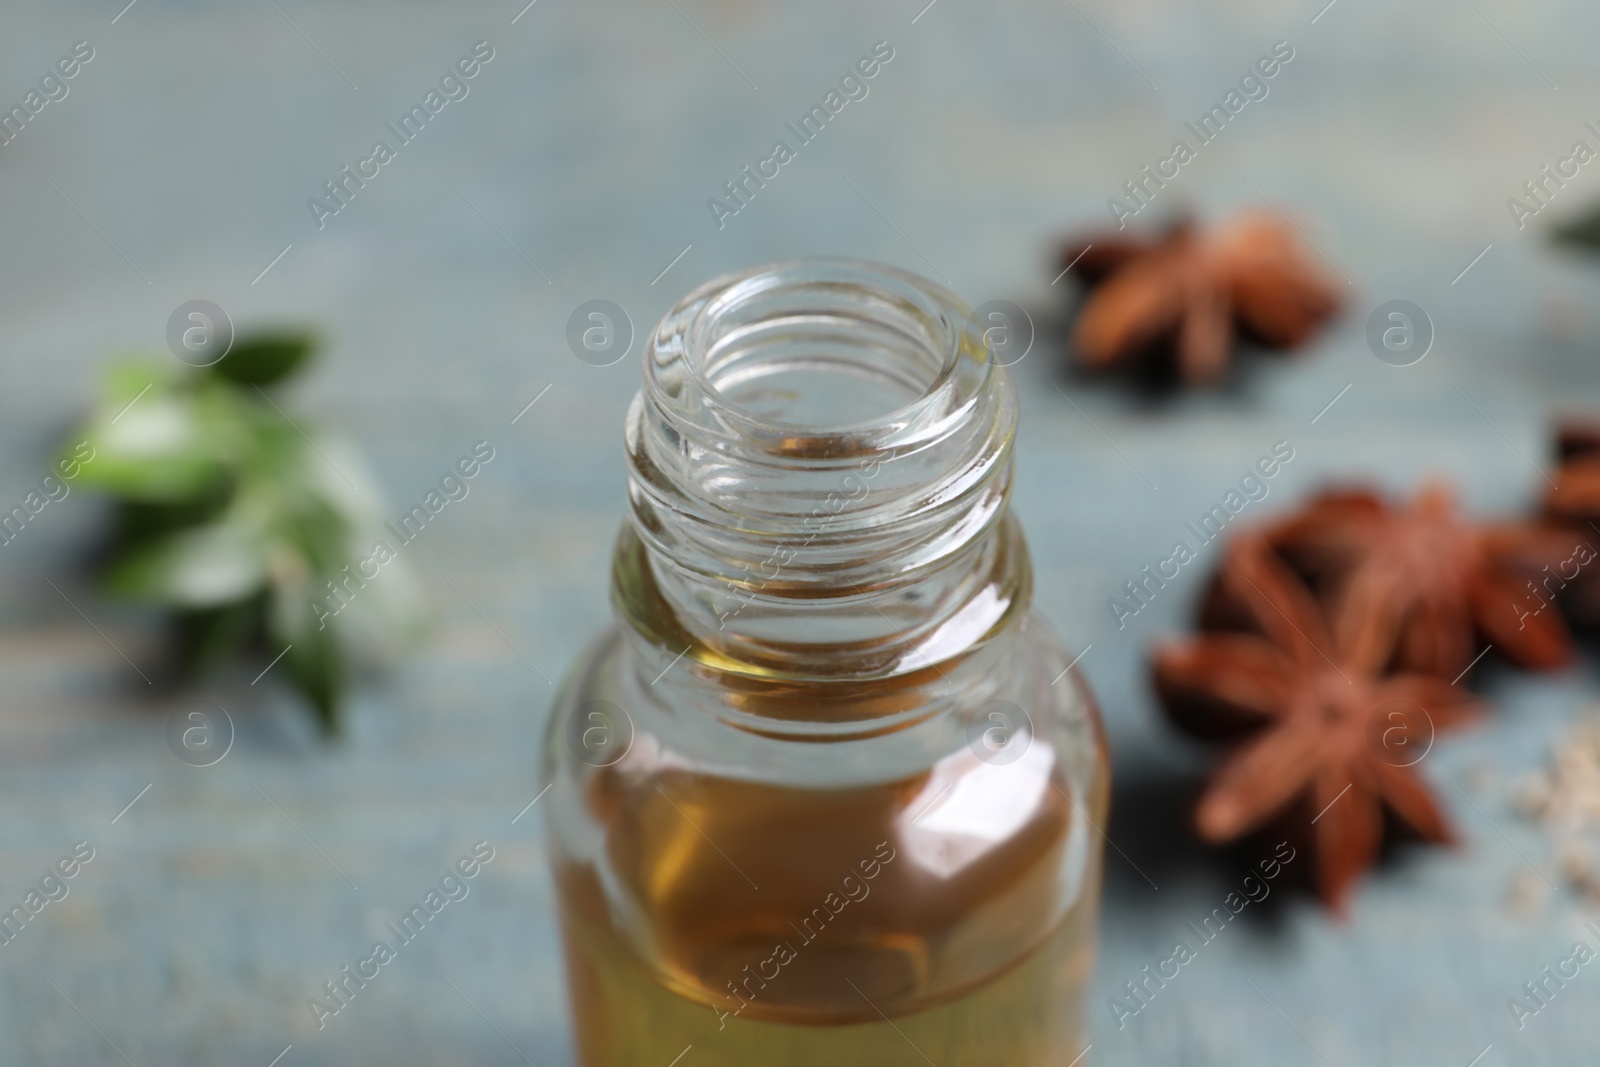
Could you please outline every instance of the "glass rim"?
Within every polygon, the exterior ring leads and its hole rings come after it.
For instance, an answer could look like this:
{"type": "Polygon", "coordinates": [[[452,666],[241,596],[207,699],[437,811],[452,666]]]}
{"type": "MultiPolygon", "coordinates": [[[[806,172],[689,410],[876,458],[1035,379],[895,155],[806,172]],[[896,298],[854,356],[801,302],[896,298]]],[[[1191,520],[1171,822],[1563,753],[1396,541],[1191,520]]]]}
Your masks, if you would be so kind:
{"type": "Polygon", "coordinates": [[[683,371],[698,395],[690,416],[703,427],[757,446],[764,452],[847,455],[925,442],[925,436],[914,429],[946,421],[938,415],[953,411],[981,394],[994,367],[970,320],[971,308],[948,288],[912,271],[860,258],[814,257],[765,263],[720,275],[696,287],[671,309],[646,344],[645,392],[659,383],[660,352],[670,349],[683,363],[683,371]],[[752,411],[718,387],[706,371],[706,339],[716,320],[751,302],[783,289],[821,288],[830,285],[858,288],[863,294],[898,306],[925,329],[924,337],[907,336],[938,360],[938,370],[916,396],[891,410],[853,421],[821,424],[784,420],[752,411]],[[978,373],[961,376],[965,358],[978,373]],[[700,416],[709,416],[714,424],[708,427],[700,416]]]}

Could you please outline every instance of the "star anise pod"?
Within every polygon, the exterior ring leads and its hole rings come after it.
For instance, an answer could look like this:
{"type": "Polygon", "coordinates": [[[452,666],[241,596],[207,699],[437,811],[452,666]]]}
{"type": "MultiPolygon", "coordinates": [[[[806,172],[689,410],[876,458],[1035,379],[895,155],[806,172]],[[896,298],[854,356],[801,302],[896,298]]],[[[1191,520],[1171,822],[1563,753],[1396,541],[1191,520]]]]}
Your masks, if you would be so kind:
{"type": "Polygon", "coordinates": [[[1113,232],[1068,242],[1060,261],[1093,289],[1076,320],[1071,342],[1083,367],[1098,370],[1170,347],[1182,380],[1191,385],[1211,383],[1224,374],[1239,332],[1269,347],[1286,348],[1303,344],[1342,303],[1340,290],[1304,253],[1292,229],[1273,215],[1251,211],[1203,233],[1185,219],[1154,239],[1132,238],[1113,232]]]}
{"type": "Polygon", "coordinates": [[[1270,531],[1271,542],[1323,592],[1338,641],[1349,641],[1355,627],[1373,626],[1394,649],[1397,668],[1455,681],[1476,659],[1484,641],[1523,668],[1548,669],[1567,664],[1573,657],[1573,644],[1562,614],[1549,603],[1579,568],[1572,558],[1582,539],[1550,523],[1520,521],[1479,523],[1460,514],[1450,488],[1435,482],[1424,487],[1413,500],[1393,505],[1373,492],[1358,490],[1325,492],[1270,531]]]}
{"type": "Polygon", "coordinates": [[[1154,659],[1156,686],[1169,715],[1178,725],[1201,737],[1240,737],[1203,792],[1194,817],[1201,836],[1216,843],[1228,841],[1296,810],[1308,820],[1315,858],[1315,880],[1324,899],[1338,910],[1357,877],[1375,861],[1383,838],[1385,811],[1426,840],[1447,843],[1454,836],[1445,815],[1415,768],[1435,735],[1473,717],[1479,708],[1469,693],[1438,678],[1417,674],[1381,675],[1387,653],[1381,620],[1369,613],[1348,625],[1331,627],[1312,593],[1259,533],[1249,532],[1232,542],[1220,576],[1230,596],[1246,608],[1249,632],[1209,633],[1157,649],[1154,659]]]}

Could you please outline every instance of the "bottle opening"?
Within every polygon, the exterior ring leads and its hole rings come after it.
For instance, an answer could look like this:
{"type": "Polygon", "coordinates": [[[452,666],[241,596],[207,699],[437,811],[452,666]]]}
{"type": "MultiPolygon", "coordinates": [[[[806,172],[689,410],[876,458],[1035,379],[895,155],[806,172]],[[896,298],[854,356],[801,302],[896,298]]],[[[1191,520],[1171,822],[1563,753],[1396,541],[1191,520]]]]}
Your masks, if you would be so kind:
{"type": "Polygon", "coordinates": [[[852,271],[849,278],[835,265],[822,277],[813,269],[778,269],[761,272],[726,288],[705,304],[692,325],[689,351],[700,354],[696,370],[714,397],[755,421],[814,433],[840,430],[889,418],[932,393],[951,372],[959,349],[943,308],[923,289],[887,273],[852,271]]]}

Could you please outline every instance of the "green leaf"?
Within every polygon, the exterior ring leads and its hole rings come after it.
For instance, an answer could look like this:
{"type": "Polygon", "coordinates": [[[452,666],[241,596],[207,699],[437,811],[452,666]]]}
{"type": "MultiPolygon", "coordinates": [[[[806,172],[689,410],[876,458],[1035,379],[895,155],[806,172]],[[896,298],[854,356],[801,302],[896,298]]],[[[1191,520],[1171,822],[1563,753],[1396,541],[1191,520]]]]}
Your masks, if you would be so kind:
{"type": "Polygon", "coordinates": [[[162,391],[153,387],[117,408],[111,407],[120,396],[100,409],[78,437],[87,446],[69,454],[79,459],[81,484],[127,498],[160,501],[170,501],[202,495],[226,474],[228,447],[226,423],[216,412],[196,404],[187,394],[162,391]]]}
{"type": "Polygon", "coordinates": [[[268,581],[268,542],[260,525],[245,518],[236,510],[223,520],[154,539],[124,553],[109,570],[105,584],[112,595],[194,609],[213,608],[249,597],[264,588],[268,581]]]}
{"type": "Polygon", "coordinates": [[[276,632],[289,646],[285,660],[295,683],[312,705],[324,734],[336,737],[342,730],[341,713],[345,673],[340,644],[328,619],[318,619],[308,599],[286,600],[280,595],[274,606],[273,614],[276,632]]]}
{"type": "Polygon", "coordinates": [[[184,611],[178,615],[176,622],[182,671],[187,677],[197,677],[212,670],[226,658],[238,652],[245,642],[259,629],[265,614],[264,596],[258,595],[212,608],[184,611]]]}
{"type": "Polygon", "coordinates": [[[336,638],[332,628],[312,632],[311,638],[306,644],[293,646],[288,656],[293,676],[316,712],[322,731],[329,736],[338,736],[342,731],[341,710],[344,671],[336,638]]]}
{"type": "Polygon", "coordinates": [[[313,462],[320,462],[311,449],[298,426],[289,422],[268,406],[257,404],[249,416],[249,446],[244,462],[248,474],[254,478],[295,485],[304,479],[307,466],[313,462]]]}
{"type": "Polygon", "coordinates": [[[217,481],[198,495],[170,501],[156,500],[123,499],[118,504],[113,529],[114,551],[123,552],[184,529],[218,521],[235,497],[234,487],[229,481],[217,481]]]}
{"type": "Polygon", "coordinates": [[[344,649],[335,632],[333,615],[321,602],[309,571],[301,567],[279,565],[273,569],[271,602],[269,608],[270,630],[277,641],[290,646],[285,657],[292,679],[312,705],[325,735],[334,736],[341,731],[340,713],[345,680],[344,649]]]}
{"type": "Polygon", "coordinates": [[[245,385],[270,385],[295,374],[308,359],[316,347],[314,335],[303,331],[279,331],[254,334],[236,339],[232,347],[222,359],[208,368],[211,373],[229,381],[245,385]]]}

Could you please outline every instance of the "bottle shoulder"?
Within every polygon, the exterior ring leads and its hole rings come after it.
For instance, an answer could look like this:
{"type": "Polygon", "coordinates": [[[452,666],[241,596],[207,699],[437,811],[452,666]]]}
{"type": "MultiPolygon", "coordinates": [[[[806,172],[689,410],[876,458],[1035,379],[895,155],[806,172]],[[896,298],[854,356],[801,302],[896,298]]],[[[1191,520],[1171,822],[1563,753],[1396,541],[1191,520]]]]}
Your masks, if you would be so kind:
{"type": "Polygon", "coordinates": [[[598,635],[575,663],[551,710],[546,746],[550,754],[588,764],[614,759],[642,734],[677,760],[739,776],[822,786],[882,779],[921,771],[962,749],[985,761],[1012,759],[1017,746],[1041,737],[1070,758],[1077,778],[1085,762],[1104,761],[1105,738],[1098,707],[1069,650],[1042,616],[1030,611],[968,653],[888,678],[801,679],[756,677],[695,659],[686,647],[675,650],[643,638],[624,624],[614,624],[598,635]]]}

